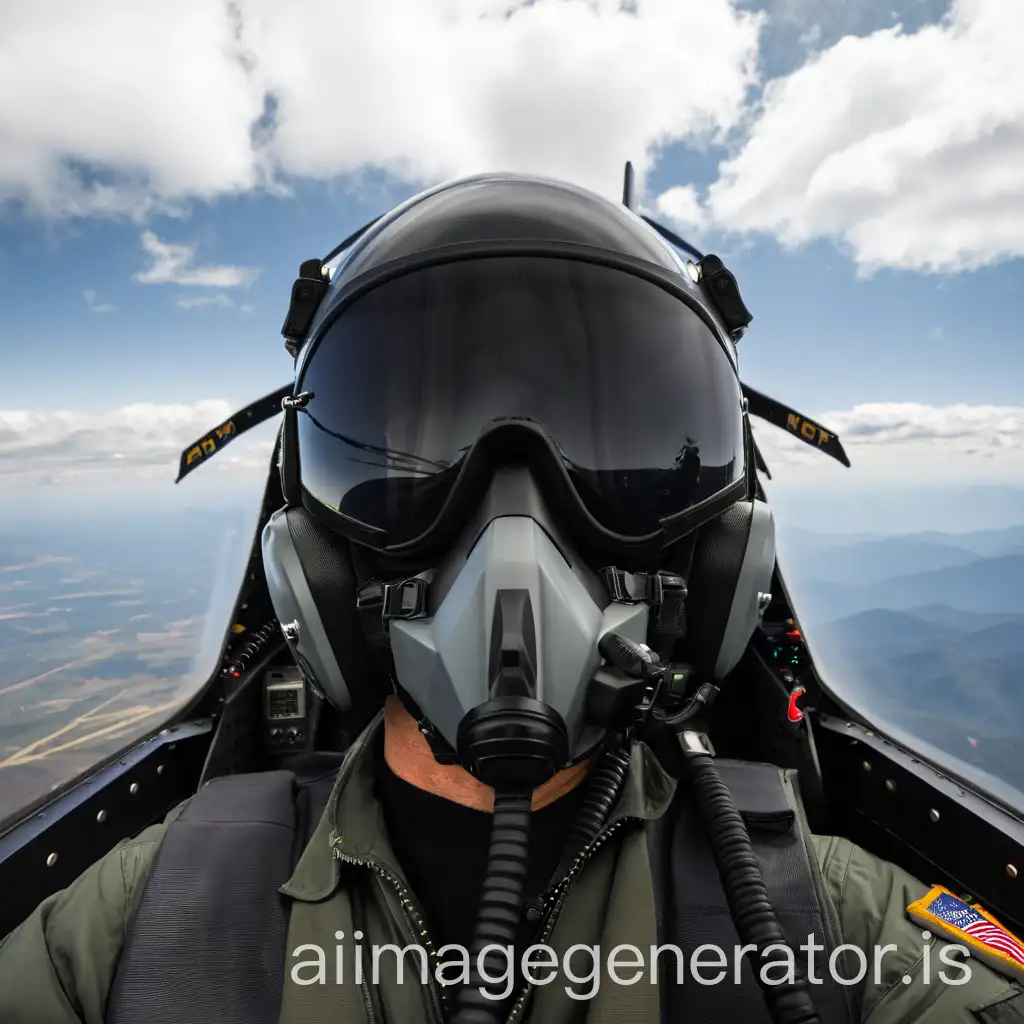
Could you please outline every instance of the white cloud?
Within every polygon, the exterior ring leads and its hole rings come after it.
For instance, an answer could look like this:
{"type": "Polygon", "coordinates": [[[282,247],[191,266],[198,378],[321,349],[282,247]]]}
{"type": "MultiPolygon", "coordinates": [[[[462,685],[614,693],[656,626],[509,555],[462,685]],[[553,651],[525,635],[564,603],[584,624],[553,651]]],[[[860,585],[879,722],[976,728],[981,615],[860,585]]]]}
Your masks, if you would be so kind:
{"type": "MultiPolygon", "coordinates": [[[[757,441],[774,475],[783,480],[834,480],[855,487],[893,478],[908,484],[947,479],[963,483],[970,480],[1024,481],[1024,407],[954,405],[942,407],[908,403],[868,403],[845,410],[823,412],[814,418],[837,432],[853,464],[849,470],[778,429],[754,419],[757,441]]],[[[0,411],[0,482],[37,485],[44,476],[57,484],[115,475],[129,482],[142,477],[172,481],[181,449],[230,415],[234,407],[225,400],[209,400],[187,405],[130,405],[103,413],[0,411]]],[[[266,470],[274,433],[259,429],[234,441],[200,472],[266,470]]]]}
{"type": "Polygon", "coordinates": [[[93,290],[88,289],[83,291],[83,295],[87,306],[89,310],[95,313],[105,313],[114,311],[115,307],[108,303],[101,303],[97,301],[97,293],[93,290]]]}
{"type": "Polygon", "coordinates": [[[784,479],[822,480],[826,477],[854,487],[860,482],[895,480],[905,483],[1024,480],[1024,406],[958,405],[939,407],[914,403],[865,403],[848,410],[824,412],[814,418],[837,433],[853,465],[849,470],[782,431],[754,419],[757,442],[772,472],[784,479]]]}
{"type": "Polygon", "coordinates": [[[707,225],[707,218],[695,188],[691,185],[682,185],[672,187],[656,197],[655,204],[657,213],[685,229],[704,230],[707,225]]]}
{"type": "Polygon", "coordinates": [[[176,301],[176,305],[183,309],[188,310],[207,308],[233,308],[235,304],[232,299],[222,293],[218,293],[211,295],[189,296],[179,297],[176,301]]]}
{"type": "Polygon", "coordinates": [[[248,130],[262,110],[262,96],[244,65],[228,5],[202,0],[180,0],[173,4],[141,4],[131,0],[99,0],[84,5],[73,0],[35,0],[30,4],[0,4],[0,196],[20,198],[46,213],[75,214],[126,212],[140,215],[186,194],[210,198],[255,187],[262,173],[248,130]],[[100,170],[101,176],[82,174],[83,164],[100,170]]]}
{"type": "Polygon", "coordinates": [[[800,44],[806,47],[811,47],[817,44],[821,40],[822,34],[822,29],[820,24],[815,24],[800,35],[799,40],[800,44]]]}
{"type": "Polygon", "coordinates": [[[144,231],[141,236],[141,243],[144,250],[151,258],[151,265],[146,269],[135,274],[134,281],[145,284],[174,284],[182,286],[229,288],[250,285],[259,272],[255,268],[227,265],[194,266],[195,246],[162,242],[153,231],[144,231]]]}
{"type": "MultiPolygon", "coordinates": [[[[688,228],[768,232],[790,246],[828,237],[849,248],[864,273],[883,266],[949,272],[1024,254],[1024,64],[1018,58],[1024,7],[1018,0],[956,0],[947,20],[910,33],[895,25],[865,36],[847,35],[767,87],[755,109],[748,109],[764,15],[738,9],[741,0],[395,0],[356,5],[314,0],[284,5],[273,0],[183,0],[169,7],[122,0],[38,0],[0,6],[0,201],[12,197],[47,215],[180,213],[186,201],[284,187],[290,178],[331,179],[377,168],[414,185],[475,171],[502,169],[548,173],[617,196],[624,159],[634,160],[640,184],[667,143],[736,139],[736,149],[703,199],[683,182],[653,204],[688,228]]],[[[805,26],[805,43],[814,45],[814,28],[839,22],[861,32],[884,8],[833,0],[756,0],[780,21],[805,26]]],[[[192,249],[149,236],[155,263],[140,279],[232,288],[245,268],[191,266],[192,249]]]]}
{"type": "Polygon", "coordinates": [[[956,0],[947,20],[906,35],[898,25],[863,37],[846,36],[788,76],[769,83],[743,146],[722,167],[706,198],[706,216],[728,230],[769,232],[790,246],[818,238],[832,238],[849,247],[863,273],[886,267],[933,271],[971,269],[1024,254],[1024,64],[1019,57],[1024,31],[1024,5],[1017,0],[956,0]]]}
{"type": "MultiPolygon", "coordinates": [[[[45,412],[23,411],[0,411],[0,481],[13,485],[35,485],[44,481],[57,484],[118,476],[126,481],[146,478],[174,480],[181,451],[203,433],[227,419],[234,408],[225,400],[209,400],[190,404],[135,404],[97,414],[68,410],[45,412]]],[[[265,437],[253,442],[246,436],[237,439],[203,471],[266,469],[269,453],[265,437]]]]}
{"type": "Polygon", "coordinates": [[[207,199],[273,185],[291,175],[326,179],[374,166],[413,183],[484,170],[523,170],[562,176],[612,195],[619,194],[623,161],[633,159],[641,180],[662,145],[736,127],[755,74],[760,15],[737,10],[729,0],[633,0],[395,0],[350,5],[321,0],[284,4],[271,0],[182,0],[172,5],[139,4],[133,0],[36,0],[0,8],[0,198],[14,197],[49,215],[123,213],[139,216],[195,196],[207,199]]]}

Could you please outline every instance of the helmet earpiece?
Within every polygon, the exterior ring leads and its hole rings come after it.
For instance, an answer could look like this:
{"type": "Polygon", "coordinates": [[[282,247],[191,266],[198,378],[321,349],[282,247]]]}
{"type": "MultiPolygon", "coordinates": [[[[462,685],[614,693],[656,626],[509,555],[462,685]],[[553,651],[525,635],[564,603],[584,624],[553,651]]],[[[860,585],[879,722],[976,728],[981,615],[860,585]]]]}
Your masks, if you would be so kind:
{"type": "Polygon", "coordinates": [[[272,515],[262,533],[263,562],[272,603],[296,659],[313,684],[337,709],[362,715],[379,707],[384,686],[379,668],[374,664],[357,613],[358,580],[347,541],[318,523],[304,507],[282,508],[272,515]]]}
{"type": "Polygon", "coordinates": [[[690,574],[687,607],[687,642],[689,658],[698,678],[718,682],[739,663],[764,610],[771,587],[775,563],[775,529],[771,511],[766,501],[738,501],[722,515],[698,531],[690,574]]]}

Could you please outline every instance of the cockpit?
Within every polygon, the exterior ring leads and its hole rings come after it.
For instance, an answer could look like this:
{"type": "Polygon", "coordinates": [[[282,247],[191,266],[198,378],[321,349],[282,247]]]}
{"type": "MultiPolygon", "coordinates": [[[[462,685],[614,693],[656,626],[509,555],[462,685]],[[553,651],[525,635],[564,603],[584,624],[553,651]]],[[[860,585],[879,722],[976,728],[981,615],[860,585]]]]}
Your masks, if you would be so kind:
{"type": "MultiPolygon", "coordinates": [[[[46,514],[12,514],[0,524],[0,883],[8,896],[0,910],[0,935],[15,927],[44,897],[64,887],[116,843],[155,822],[214,778],[295,766],[335,767],[367,718],[335,710],[325,699],[293,645],[297,626],[275,613],[261,555],[260,534],[284,499],[277,413],[294,399],[288,385],[182,439],[177,487],[116,520],[101,496],[48,504],[46,514]]],[[[928,521],[879,515],[879,502],[854,503],[843,486],[809,486],[807,472],[844,474],[852,462],[834,429],[744,385],[744,411],[760,422],[750,439],[755,488],[773,507],[780,536],[770,592],[758,595],[759,624],[740,661],[710,700],[703,690],[693,700],[706,704],[716,754],[795,769],[813,832],[844,836],[924,879],[979,899],[1018,933],[1023,928],[1024,772],[1019,667],[1024,656],[1023,525],[1009,517],[976,529],[969,518],[939,515],[928,521]]],[[[303,263],[289,316],[299,316],[304,281],[326,285],[336,252],[313,268],[303,263]]],[[[674,462],[693,485],[702,472],[697,445],[687,438],[674,462]]],[[[650,222],[672,245],[692,251],[680,238],[650,222]]]]}

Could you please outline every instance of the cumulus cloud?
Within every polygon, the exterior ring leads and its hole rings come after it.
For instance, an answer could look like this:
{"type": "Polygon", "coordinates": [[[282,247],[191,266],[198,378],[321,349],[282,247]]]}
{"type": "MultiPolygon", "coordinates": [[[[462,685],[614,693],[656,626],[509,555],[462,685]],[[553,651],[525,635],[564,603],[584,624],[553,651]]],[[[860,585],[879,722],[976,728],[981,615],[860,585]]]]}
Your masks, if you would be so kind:
{"type": "Polygon", "coordinates": [[[83,293],[85,301],[89,310],[95,313],[105,313],[114,311],[115,307],[108,303],[102,303],[98,301],[98,297],[96,291],[86,289],[83,293]]]}
{"type": "MultiPolygon", "coordinates": [[[[961,482],[968,479],[1024,480],[1024,407],[972,405],[939,407],[912,403],[867,403],[845,410],[823,412],[815,418],[838,433],[854,465],[849,471],[778,429],[754,419],[757,441],[774,474],[783,479],[822,479],[821,474],[834,474],[853,485],[895,475],[908,483],[955,476],[961,482]]],[[[102,413],[0,411],[0,482],[35,486],[44,475],[59,483],[118,475],[129,481],[138,478],[173,479],[181,449],[232,413],[234,405],[224,400],[209,400],[187,405],[130,405],[102,413]]],[[[247,435],[232,442],[202,473],[266,470],[273,438],[271,433],[254,439],[247,435]]]]}
{"type": "Polygon", "coordinates": [[[49,215],[126,213],[141,217],[195,197],[205,199],[278,185],[292,176],[326,179],[375,167],[412,183],[498,168],[564,176],[613,196],[620,190],[623,161],[633,159],[641,180],[662,146],[674,141],[712,137],[739,124],[755,76],[761,14],[738,10],[730,0],[683,3],[673,0],[388,0],[356,5],[317,0],[283,4],[268,0],[180,0],[172,5],[139,4],[133,0],[39,0],[0,6],[0,195],[20,200],[49,215]]]}
{"type": "Polygon", "coordinates": [[[703,231],[708,225],[708,219],[696,190],[693,185],[681,185],[672,187],[655,198],[656,212],[685,229],[703,231]]]}
{"type": "MultiPolygon", "coordinates": [[[[55,484],[119,476],[131,481],[141,477],[174,480],[181,449],[230,415],[234,407],[225,400],[208,400],[190,404],[133,404],[98,414],[69,410],[47,412],[27,411],[0,411],[0,481],[13,485],[37,485],[45,475],[55,484]]],[[[234,441],[205,471],[266,469],[269,455],[265,439],[255,442],[244,436],[234,441]]]]}
{"type": "Polygon", "coordinates": [[[221,292],[213,295],[187,296],[178,297],[175,304],[182,309],[189,310],[208,308],[232,308],[236,305],[231,298],[221,292]]]}
{"type": "Polygon", "coordinates": [[[1024,480],[1024,406],[967,405],[935,406],[913,403],[864,403],[847,410],[823,412],[814,418],[837,433],[852,462],[852,469],[846,470],[784,432],[754,420],[756,437],[770,469],[781,477],[839,473],[849,476],[849,480],[897,477],[908,483],[945,479],[970,480],[1024,480]]]}
{"type": "Polygon", "coordinates": [[[135,282],[146,284],[173,284],[183,286],[229,288],[250,285],[258,274],[257,269],[231,265],[194,265],[196,250],[195,246],[162,242],[153,231],[144,231],[141,236],[141,243],[144,250],[151,259],[150,266],[134,275],[135,282]]]}
{"type": "MultiPolygon", "coordinates": [[[[810,58],[793,73],[768,83],[742,146],[719,167],[719,179],[710,186],[699,215],[727,230],[769,232],[789,246],[831,237],[850,249],[863,274],[884,267],[929,271],[972,269],[1024,254],[1024,66],[1019,53],[1024,31],[1024,5],[1006,0],[956,0],[945,20],[908,34],[898,25],[862,37],[848,36],[810,58]]],[[[659,205],[668,214],[681,197],[670,192],[659,205]]],[[[679,207],[683,220],[694,215],[689,200],[679,207]]]]}
{"type": "MultiPolygon", "coordinates": [[[[138,4],[132,0],[69,0],[0,5],[0,200],[13,199],[47,215],[180,213],[190,199],[284,189],[293,178],[358,180],[361,171],[374,169],[416,185],[470,172],[501,169],[547,173],[617,196],[624,159],[634,160],[642,193],[645,176],[668,144],[716,141],[733,147],[704,195],[682,181],[652,202],[682,226],[768,233],[792,246],[827,237],[848,248],[865,273],[883,266],[943,272],[985,265],[1024,254],[1024,64],[1018,58],[1024,6],[1011,0],[956,0],[943,21],[906,32],[900,24],[827,42],[792,72],[769,82],[752,107],[764,14],[741,5],[766,7],[777,22],[796,22],[807,29],[805,44],[815,45],[815,25],[843,24],[852,33],[880,23],[881,2],[851,5],[843,0],[378,0],[372,4],[181,1],[173,5],[138,4]]],[[[190,266],[191,249],[147,237],[154,264],[141,278],[231,288],[244,268],[190,266]]]]}

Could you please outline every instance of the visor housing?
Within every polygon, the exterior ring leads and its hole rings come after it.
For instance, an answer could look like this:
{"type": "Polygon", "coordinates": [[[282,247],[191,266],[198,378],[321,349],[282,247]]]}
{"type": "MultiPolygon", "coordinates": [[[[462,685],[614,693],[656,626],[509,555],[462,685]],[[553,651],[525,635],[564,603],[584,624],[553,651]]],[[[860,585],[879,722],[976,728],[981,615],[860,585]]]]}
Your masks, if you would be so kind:
{"type": "Polygon", "coordinates": [[[620,269],[567,258],[496,256],[431,265],[384,281],[344,308],[306,353],[296,391],[313,395],[297,413],[297,452],[303,495],[341,532],[382,551],[422,546],[464,492],[483,487],[488,469],[504,458],[539,463],[562,505],[576,505],[594,534],[630,542],[649,541],[675,522],[691,529],[743,496],[745,476],[744,423],[740,383],[722,340],[691,306],[666,288],[620,269]]]}

